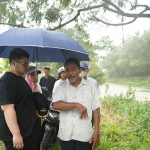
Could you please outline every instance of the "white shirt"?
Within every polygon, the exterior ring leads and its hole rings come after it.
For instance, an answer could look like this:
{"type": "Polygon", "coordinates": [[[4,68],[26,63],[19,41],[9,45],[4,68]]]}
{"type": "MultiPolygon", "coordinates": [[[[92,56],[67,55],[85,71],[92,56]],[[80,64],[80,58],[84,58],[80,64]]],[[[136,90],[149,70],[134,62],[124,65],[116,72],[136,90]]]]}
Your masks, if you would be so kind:
{"type": "Polygon", "coordinates": [[[61,140],[66,141],[72,140],[76,140],[84,142],[89,142],[92,135],[92,121],[91,123],[92,117],[92,111],[100,107],[99,97],[97,92],[96,88],[93,83],[89,82],[89,81],[82,78],[81,82],[78,86],[77,88],[73,86],[68,82],[70,81],[63,82],[58,85],[55,91],[54,97],[53,98],[53,102],[56,102],[61,100],[65,102],[78,102],[87,108],[88,116],[88,118],[79,119],[80,115],[77,109],[75,109],[64,111],[60,111],[60,120],[58,136],[61,140]]]}
{"type": "Polygon", "coordinates": [[[56,81],[53,88],[53,93],[54,93],[56,88],[61,82],[66,82],[67,80],[67,79],[64,81],[61,79],[60,79],[56,81]]]}
{"type": "Polygon", "coordinates": [[[100,97],[100,93],[99,86],[96,80],[90,77],[87,77],[86,81],[87,80],[88,80],[94,83],[97,89],[98,94],[100,97]]]}

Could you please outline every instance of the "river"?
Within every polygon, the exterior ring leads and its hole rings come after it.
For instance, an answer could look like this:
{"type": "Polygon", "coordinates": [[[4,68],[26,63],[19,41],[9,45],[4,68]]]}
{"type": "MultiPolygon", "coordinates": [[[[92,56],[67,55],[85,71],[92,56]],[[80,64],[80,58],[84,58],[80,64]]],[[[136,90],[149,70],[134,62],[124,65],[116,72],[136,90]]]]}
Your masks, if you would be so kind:
{"type": "MultiPolygon", "coordinates": [[[[125,95],[128,89],[128,86],[115,84],[109,83],[108,82],[109,87],[108,92],[108,94],[113,96],[114,95],[120,95],[122,93],[124,95],[125,95]]],[[[137,87],[133,87],[133,90],[135,90],[135,94],[136,100],[140,101],[144,101],[146,100],[150,101],[150,92],[144,92],[144,89],[137,87]]],[[[104,97],[106,93],[105,94],[106,86],[104,83],[103,85],[101,85],[99,86],[101,94],[102,99],[104,97]]]]}

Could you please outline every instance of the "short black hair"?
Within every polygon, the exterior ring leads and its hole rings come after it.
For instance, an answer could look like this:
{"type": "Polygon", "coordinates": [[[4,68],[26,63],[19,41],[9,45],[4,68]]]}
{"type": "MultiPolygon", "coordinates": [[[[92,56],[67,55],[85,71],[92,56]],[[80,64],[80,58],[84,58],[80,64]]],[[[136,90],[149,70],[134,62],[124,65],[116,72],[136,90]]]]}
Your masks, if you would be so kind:
{"type": "Polygon", "coordinates": [[[80,68],[80,63],[78,59],[74,58],[70,58],[66,60],[64,66],[65,67],[68,63],[73,62],[77,65],[78,68],[80,68]]]}
{"type": "Polygon", "coordinates": [[[9,63],[12,64],[10,63],[14,60],[19,60],[23,58],[29,58],[29,56],[30,56],[28,52],[20,48],[14,48],[14,49],[10,51],[9,58],[9,63]]]}
{"type": "Polygon", "coordinates": [[[43,68],[50,71],[50,67],[45,67],[43,68]]]}

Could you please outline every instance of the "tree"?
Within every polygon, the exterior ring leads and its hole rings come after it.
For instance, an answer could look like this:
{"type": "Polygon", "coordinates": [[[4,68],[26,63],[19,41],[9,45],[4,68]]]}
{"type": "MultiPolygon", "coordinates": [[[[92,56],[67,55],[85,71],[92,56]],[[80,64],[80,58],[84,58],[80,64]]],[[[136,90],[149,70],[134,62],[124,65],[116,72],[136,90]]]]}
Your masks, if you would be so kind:
{"type": "Polygon", "coordinates": [[[10,65],[9,64],[9,60],[7,59],[3,59],[2,62],[1,66],[2,65],[0,68],[0,75],[4,73],[6,71],[7,71],[10,65]]]}
{"type": "Polygon", "coordinates": [[[149,76],[150,72],[150,61],[149,63],[150,57],[150,53],[149,49],[150,45],[150,30],[146,31],[145,31],[141,37],[138,32],[132,37],[128,38],[123,44],[118,47],[115,48],[115,50],[108,54],[108,55],[104,61],[104,65],[109,72],[112,77],[122,77],[141,76],[149,76]]]}
{"type": "Polygon", "coordinates": [[[20,27],[31,27],[33,26],[44,27],[49,30],[56,30],[65,26],[70,23],[74,22],[74,24],[83,25],[84,23],[84,27],[88,26],[91,22],[100,23],[98,24],[103,23],[107,25],[116,26],[124,25],[129,24],[133,22],[138,18],[149,18],[150,14],[145,12],[147,12],[150,10],[150,7],[147,5],[141,5],[142,0],[101,0],[103,1],[95,0],[87,0],[89,1],[83,0],[29,0],[10,0],[6,1],[1,1],[0,6],[0,14],[1,12],[0,20],[0,24],[2,25],[6,25],[20,27]],[[109,18],[109,13],[117,15],[120,20],[120,22],[114,23],[107,19],[105,18],[109,18]],[[129,4],[131,4],[130,13],[124,11],[124,10],[128,11],[124,8],[129,4]],[[142,8],[142,10],[137,13],[131,13],[131,11],[137,10],[138,12],[138,8],[142,8]],[[131,18],[131,20],[127,21],[126,22],[127,18],[131,18]]]}

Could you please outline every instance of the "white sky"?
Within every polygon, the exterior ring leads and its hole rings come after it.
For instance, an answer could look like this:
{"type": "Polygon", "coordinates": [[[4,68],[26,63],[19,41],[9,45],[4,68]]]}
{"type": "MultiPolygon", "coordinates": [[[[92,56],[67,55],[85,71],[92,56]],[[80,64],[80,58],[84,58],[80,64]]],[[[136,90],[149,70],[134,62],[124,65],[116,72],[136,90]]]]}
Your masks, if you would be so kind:
{"type": "MultiPolygon", "coordinates": [[[[92,41],[96,41],[100,39],[101,37],[106,36],[110,36],[110,38],[115,42],[113,43],[117,45],[122,43],[123,32],[122,31],[122,26],[118,26],[116,27],[112,26],[106,27],[106,25],[102,24],[103,27],[95,27],[94,26],[89,30],[91,30],[90,35],[91,35],[91,39],[92,41]],[[96,28],[96,30],[94,29],[96,28]]],[[[144,30],[146,30],[150,29],[150,18],[138,18],[135,22],[130,24],[126,25],[123,26],[124,30],[124,35],[125,39],[130,36],[134,35],[135,33],[139,31],[142,34],[144,30]]],[[[145,4],[149,6],[150,6],[150,0],[139,0],[140,3],[138,4],[145,4]]],[[[114,16],[111,16],[111,13],[109,17],[108,15],[108,19],[111,18],[112,22],[112,23],[116,23],[116,21],[120,21],[114,16]]],[[[141,12],[140,8],[139,10],[138,8],[137,10],[132,13],[138,12],[141,12]]],[[[131,12],[133,11],[127,11],[130,9],[130,5],[129,5],[126,11],[131,12]]],[[[150,14],[150,11],[145,12],[150,14]]]]}

